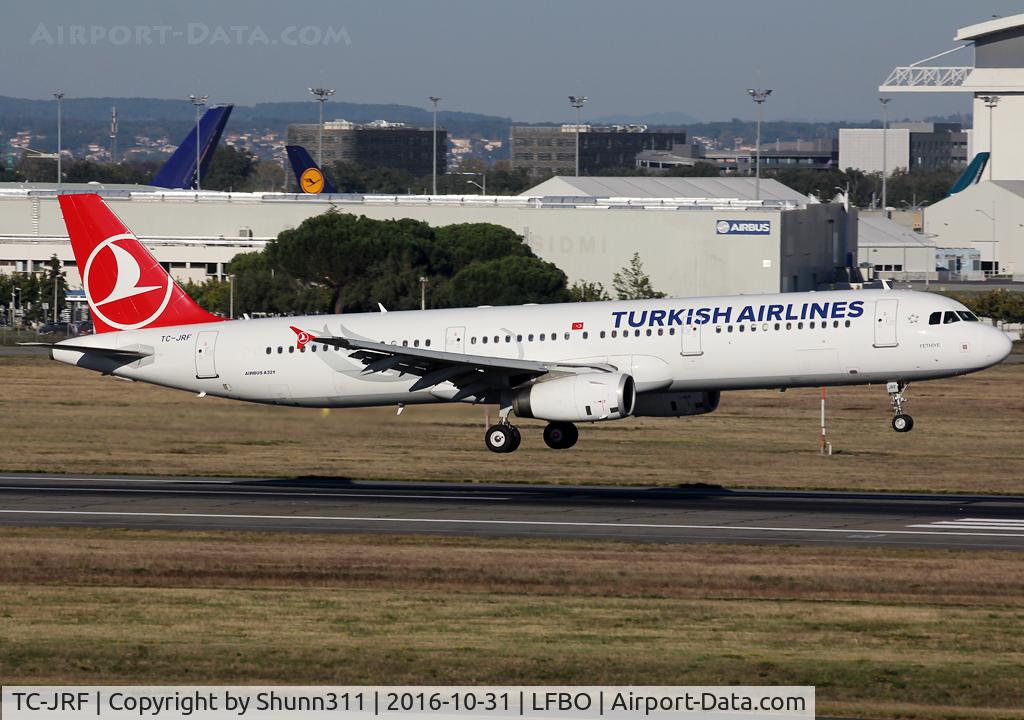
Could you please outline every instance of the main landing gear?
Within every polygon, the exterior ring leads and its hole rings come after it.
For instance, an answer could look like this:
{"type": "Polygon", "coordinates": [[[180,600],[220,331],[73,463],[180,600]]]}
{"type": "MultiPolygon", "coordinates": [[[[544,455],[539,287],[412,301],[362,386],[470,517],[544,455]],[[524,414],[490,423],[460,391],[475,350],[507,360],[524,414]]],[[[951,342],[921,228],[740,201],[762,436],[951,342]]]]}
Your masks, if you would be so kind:
{"type": "Polygon", "coordinates": [[[903,394],[908,386],[908,383],[888,382],[886,388],[889,394],[892,407],[894,414],[891,424],[895,431],[902,433],[911,431],[914,425],[913,417],[903,413],[903,405],[907,401],[903,394]]]}
{"type": "MultiPolygon", "coordinates": [[[[518,428],[510,424],[506,416],[501,419],[499,423],[488,428],[485,434],[485,443],[488,449],[496,453],[509,453],[514,451],[521,445],[521,434],[518,428]]],[[[578,429],[574,424],[566,422],[552,422],[544,429],[543,438],[548,447],[554,449],[568,449],[575,445],[579,437],[578,429]]]]}

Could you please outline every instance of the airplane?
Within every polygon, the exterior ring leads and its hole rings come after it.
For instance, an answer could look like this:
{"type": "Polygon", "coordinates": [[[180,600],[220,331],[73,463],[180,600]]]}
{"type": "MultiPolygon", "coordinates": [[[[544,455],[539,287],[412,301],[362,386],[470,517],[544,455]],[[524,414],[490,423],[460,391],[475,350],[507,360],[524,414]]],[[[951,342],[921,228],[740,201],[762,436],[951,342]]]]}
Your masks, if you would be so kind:
{"type": "Polygon", "coordinates": [[[59,200],[94,321],[95,334],[49,344],[51,359],[118,377],[213,396],[258,403],[317,408],[389,406],[454,402],[497,404],[499,420],[485,431],[485,447],[499,454],[516,450],[522,438],[509,416],[546,420],[543,440],[552,449],[567,449],[577,443],[579,423],[605,422],[630,417],[682,417],[714,412],[724,390],[884,384],[890,397],[893,430],[910,432],[914,421],[904,410],[907,383],[968,374],[1000,363],[1012,346],[1006,334],[984,323],[960,303],[941,295],[884,289],[430,310],[231,320],[212,315],[195,304],[96,194],[61,194],[59,200]]]}
{"type": "Polygon", "coordinates": [[[954,183],[950,190],[947,192],[946,197],[953,195],[980,181],[985,168],[989,160],[990,156],[990,152],[978,152],[954,183]]]}
{"type": "MultiPolygon", "coordinates": [[[[158,171],[149,185],[171,189],[194,189],[196,185],[196,172],[197,158],[196,129],[195,126],[171,156],[158,171]]],[[[200,178],[205,177],[227,122],[233,109],[233,104],[213,106],[206,111],[199,121],[199,136],[200,178]]]]}
{"type": "Polygon", "coordinates": [[[286,152],[294,173],[296,181],[301,193],[310,194],[328,193],[333,194],[337,192],[334,186],[311,157],[304,147],[296,145],[286,145],[286,152]]]}

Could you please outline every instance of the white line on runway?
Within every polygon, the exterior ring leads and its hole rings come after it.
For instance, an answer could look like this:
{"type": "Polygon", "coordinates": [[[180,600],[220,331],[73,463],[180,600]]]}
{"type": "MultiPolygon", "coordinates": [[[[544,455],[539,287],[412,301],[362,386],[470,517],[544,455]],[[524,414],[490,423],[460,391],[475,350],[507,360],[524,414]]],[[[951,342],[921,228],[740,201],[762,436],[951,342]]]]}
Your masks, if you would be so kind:
{"type": "MultiPolygon", "coordinates": [[[[217,495],[250,496],[266,495],[277,497],[342,497],[371,498],[424,499],[467,500],[473,501],[510,500],[506,497],[485,495],[429,495],[366,493],[350,491],[327,493],[277,491],[245,491],[212,490],[199,493],[192,492],[192,496],[201,495],[217,495]]],[[[163,493],[180,494],[187,491],[168,489],[93,488],[70,486],[0,486],[0,490],[22,490],[115,493],[127,493],[148,494],[163,493]]]]}
{"type": "Polygon", "coordinates": [[[401,518],[379,517],[233,514],[134,512],[50,510],[18,510],[0,509],[0,514],[20,514],[131,517],[158,517],[192,519],[217,519],[360,522],[375,523],[469,524],[480,525],[567,527],[676,529],[683,530],[717,530],[746,532],[839,533],[850,535],[861,533],[871,533],[885,535],[918,535],[1007,537],[1024,539],[1024,535],[1012,533],[955,532],[944,531],[867,529],[861,528],[836,529],[792,527],[765,527],[761,526],[666,524],[596,522],[506,520],[423,518],[401,518]]]}
{"type": "Polygon", "coordinates": [[[63,475],[47,476],[0,475],[0,480],[47,481],[69,481],[127,483],[170,483],[193,484],[229,484],[236,483],[240,479],[196,479],[157,477],[149,478],[126,478],[82,477],[63,475]]]}

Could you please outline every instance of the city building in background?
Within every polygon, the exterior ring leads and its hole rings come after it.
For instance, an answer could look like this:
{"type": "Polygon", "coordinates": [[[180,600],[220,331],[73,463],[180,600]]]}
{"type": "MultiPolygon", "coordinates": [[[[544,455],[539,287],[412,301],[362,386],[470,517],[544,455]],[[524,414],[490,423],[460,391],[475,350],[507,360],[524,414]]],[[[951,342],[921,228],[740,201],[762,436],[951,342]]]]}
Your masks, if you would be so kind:
{"type": "MultiPolygon", "coordinates": [[[[912,173],[917,170],[932,170],[942,168],[962,170],[968,163],[968,135],[959,123],[909,122],[891,122],[889,126],[885,161],[889,174],[900,168],[912,173]]],[[[872,128],[840,128],[839,133],[838,163],[840,169],[856,169],[866,173],[883,172],[883,136],[886,131],[872,128]]]]}
{"type": "MultiPolygon", "coordinates": [[[[391,123],[382,120],[364,124],[353,123],[345,120],[324,122],[323,135],[322,166],[326,168],[338,161],[352,162],[364,167],[384,167],[405,170],[418,177],[431,174],[433,156],[433,128],[419,128],[400,123],[391,123]]],[[[290,124],[287,129],[287,144],[304,146],[315,158],[318,146],[318,124],[290,124]]],[[[437,171],[439,175],[447,171],[448,138],[446,129],[437,128],[437,171]]],[[[292,179],[289,188],[295,188],[292,179]]]]}
{"type": "MultiPolygon", "coordinates": [[[[603,126],[581,125],[579,129],[579,170],[581,175],[593,175],[605,170],[636,166],[638,155],[645,151],[672,151],[674,147],[687,145],[687,132],[682,129],[669,129],[649,130],[646,125],[621,125],[603,126]]],[[[525,169],[533,176],[540,177],[551,175],[574,175],[576,164],[576,124],[565,124],[560,126],[512,126],[510,136],[512,169],[525,169]]]]}

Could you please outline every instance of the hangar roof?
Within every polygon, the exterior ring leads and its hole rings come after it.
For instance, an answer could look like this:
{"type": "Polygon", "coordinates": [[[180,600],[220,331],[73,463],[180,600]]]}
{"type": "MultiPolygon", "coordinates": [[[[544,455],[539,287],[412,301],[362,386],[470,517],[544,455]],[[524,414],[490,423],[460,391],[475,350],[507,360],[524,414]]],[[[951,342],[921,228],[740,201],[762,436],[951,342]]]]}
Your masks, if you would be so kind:
{"type": "MultiPolygon", "coordinates": [[[[746,177],[583,177],[556,176],[523,192],[522,196],[537,196],[643,198],[710,198],[755,200],[755,179],[746,177]]],[[[761,199],[788,202],[806,206],[810,201],[808,197],[773,179],[762,178],[760,182],[761,199]]]]}
{"type": "Polygon", "coordinates": [[[998,18],[968,26],[959,29],[954,39],[958,41],[974,41],[981,37],[1016,28],[1024,28],[1024,13],[998,18]]]}
{"type": "Polygon", "coordinates": [[[932,239],[920,233],[914,232],[888,218],[877,216],[867,216],[861,215],[859,219],[857,243],[859,247],[934,247],[935,243],[932,239]]]}

